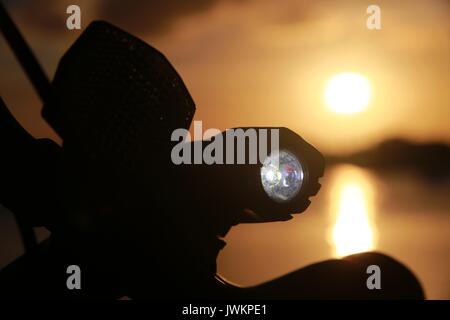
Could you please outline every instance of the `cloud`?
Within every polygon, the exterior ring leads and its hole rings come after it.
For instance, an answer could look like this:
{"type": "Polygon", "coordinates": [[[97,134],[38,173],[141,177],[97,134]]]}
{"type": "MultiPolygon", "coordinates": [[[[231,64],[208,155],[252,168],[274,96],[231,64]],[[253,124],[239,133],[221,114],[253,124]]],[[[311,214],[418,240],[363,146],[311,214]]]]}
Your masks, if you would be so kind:
{"type": "Polygon", "coordinates": [[[47,33],[58,33],[64,29],[67,16],[65,12],[69,3],[68,1],[46,0],[11,0],[5,1],[5,5],[12,17],[22,30],[23,26],[34,28],[47,33]]]}
{"type": "MultiPolygon", "coordinates": [[[[125,28],[131,32],[151,34],[162,33],[168,31],[179,18],[200,13],[206,12],[220,2],[225,2],[226,0],[130,0],[126,1],[120,0],[79,0],[75,3],[80,6],[83,20],[98,19],[103,19],[119,26],[125,28]]],[[[56,33],[64,32],[66,17],[67,19],[66,8],[74,2],[67,0],[6,0],[5,4],[13,16],[24,22],[45,32],[56,33]]],[[[244,2],[247,0],[231,0],[236,3],[244,2]]]]}
{"type": "Polygon", "coordinates": [[[170,0],[161,1],[155,0],[128,0],[126,3],[121,0],[108,0],[99,2],[98,13],[99,17],[125,28],[131,32],[142,33],[161,33],[167,31],[179,18],[197,13],[201,13],[205,12],[222,0],[186,0],[188,1],[170,0]]]}
{"type": "MultiPolygon", "coordinates": [[[[101,19],[106,20],[138,35],[163,34],[171,29],[179,19],[189,16],[205,14],[220,3],[243,5],[249,4],[252,11],[268,22],[283,24],[301,22],[308,18],[314,2],[310,0],[289,0],[284,6],[280,6],[278,1],[270,0],[172,0],[129,0],[125,2],[121,0],[79,0],[75,3],[80,6],[82,15],[82,23],[85,27],[91,20],[101,19]]],[[[66,9],[69,5],[73,4],[73,0],[4,0],[5,4],[15,18],[20,22],[40,32],[45,32],[51,34],[58,34],[66,32],[65,23],[67,18],[66,9]]]]}

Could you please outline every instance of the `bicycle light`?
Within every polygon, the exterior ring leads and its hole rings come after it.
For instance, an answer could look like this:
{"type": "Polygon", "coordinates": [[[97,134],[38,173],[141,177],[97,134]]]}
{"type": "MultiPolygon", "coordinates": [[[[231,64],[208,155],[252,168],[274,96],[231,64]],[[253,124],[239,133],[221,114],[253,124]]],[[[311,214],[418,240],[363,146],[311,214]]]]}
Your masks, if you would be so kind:
{"type": "Polygon", "coordinates": [[[291,218],[291,214],[303,212],[308,206],[310,202],[309,198],[317,193],[320,187],[318,180],[324,174],[324,158],[318,151],[290,129],[279,127],[266,128],[262,127],[228,129],[206,141],[197,141],[186,143],[185,150],[189,150],[191,162],[177,165],[179,169],[176,175],[182,183],[179,190],[190,190],[180,203],[203,210],[211,215],[215,212],[222,212],[228,216],[232,211],[239,214],[239,222],[257,222],[287,220],[291,218]],[[210,150],[213,144],[216,144],[215,163],[209,164],[194,164],[195,150],[210,150]],[[238,135],[229,134],[231,131],[242,133],[238,135]],[[276,135],[268,134],[275,131],[276,135]]]}

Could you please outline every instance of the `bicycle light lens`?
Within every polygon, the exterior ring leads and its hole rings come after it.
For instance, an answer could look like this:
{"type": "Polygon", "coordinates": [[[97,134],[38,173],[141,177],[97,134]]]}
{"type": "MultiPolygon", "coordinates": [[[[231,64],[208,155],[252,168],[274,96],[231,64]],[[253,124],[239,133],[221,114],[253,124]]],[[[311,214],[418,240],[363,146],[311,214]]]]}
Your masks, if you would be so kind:
{"type": "Polygon", "coordinates": [[[265,159],[261,168],[261,180],[264,190],[271,199],[277,202],[287,202],[294,198],[298,193],[302,185],[304,177],[304,171],[297,157],[290,152],[282,149],[279,153],[272,154],[265,159]]]}

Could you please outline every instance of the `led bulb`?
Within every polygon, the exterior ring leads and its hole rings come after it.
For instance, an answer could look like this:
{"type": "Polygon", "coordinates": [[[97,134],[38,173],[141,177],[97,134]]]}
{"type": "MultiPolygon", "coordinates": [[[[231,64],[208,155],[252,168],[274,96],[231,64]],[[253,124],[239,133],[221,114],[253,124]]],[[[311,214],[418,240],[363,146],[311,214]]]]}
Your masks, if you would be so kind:
{"type": "Polygon", "coordinates": [[[297,157],[288,151],[282,149],[280,152],[274,153],[269,156],[265,159],[261,168],[261,180],[264,190],[271,199],[277,202],[286,202],[292,200],[298,193],[303,182],[304,176],[303,169],[297,157]]]}

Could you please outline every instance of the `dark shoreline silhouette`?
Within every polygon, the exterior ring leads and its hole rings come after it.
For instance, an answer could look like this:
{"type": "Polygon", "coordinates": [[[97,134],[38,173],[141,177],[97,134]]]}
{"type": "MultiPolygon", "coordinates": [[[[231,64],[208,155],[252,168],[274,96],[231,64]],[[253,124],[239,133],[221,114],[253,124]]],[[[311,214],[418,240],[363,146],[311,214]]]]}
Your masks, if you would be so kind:
{"type": "Polygon", "coordinates": [[[343,163],[349,163],[383,172],[398,171],[416,173],[425,178],[438,182],[450,179],[450,145],[441,142],[421,143],[415,143],[405,140],[396,138],[384,141],[373,147],[360,151],[344,155],[326,155],[326,161],[328,166],[343,163]]]}

